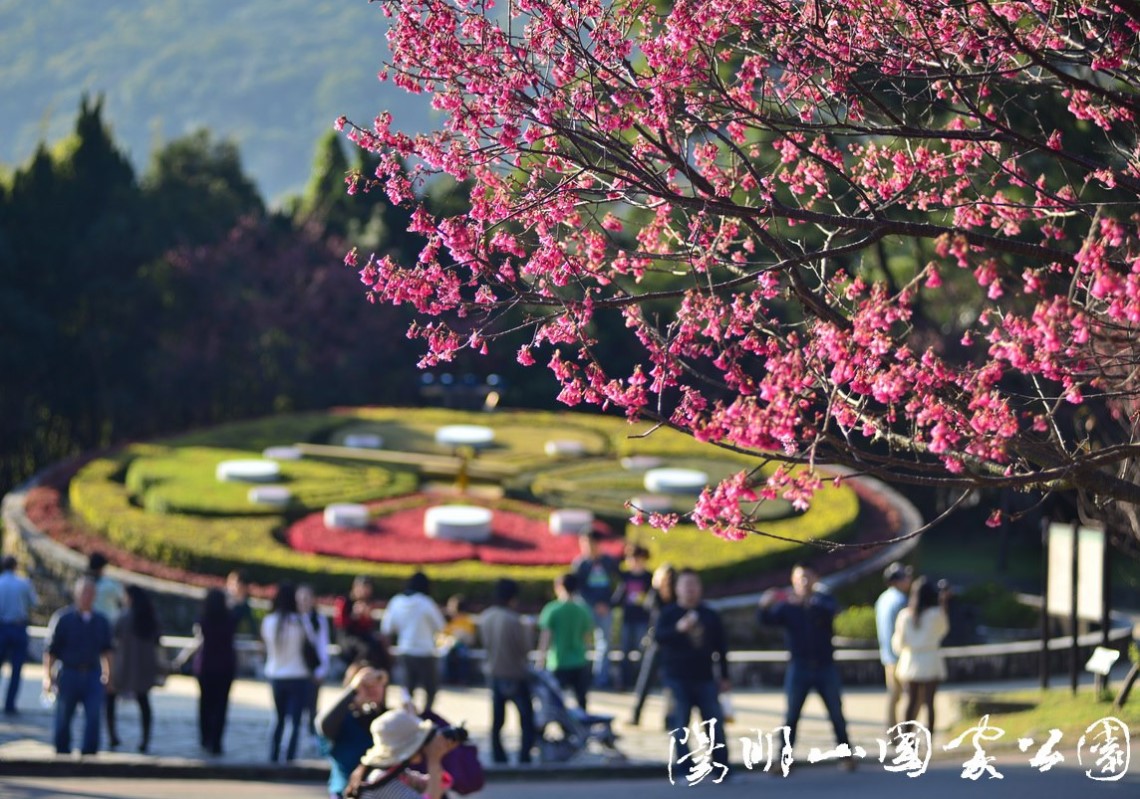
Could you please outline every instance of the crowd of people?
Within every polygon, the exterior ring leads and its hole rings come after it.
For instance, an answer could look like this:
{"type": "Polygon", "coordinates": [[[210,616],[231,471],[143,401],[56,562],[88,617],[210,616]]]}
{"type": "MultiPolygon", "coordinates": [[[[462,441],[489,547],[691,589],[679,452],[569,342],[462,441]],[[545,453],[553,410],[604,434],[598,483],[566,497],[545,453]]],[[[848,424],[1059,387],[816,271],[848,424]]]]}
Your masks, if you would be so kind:
{"type": "MultiPolygon", "coordinates": [[[[259,641],[276,715],[266,755],[274,762],[295,760],[305,735],[322,740],[331,765],[329,789],[333,796],[403,796],[409,790],[431,793],[438,785],[437,765],[454,749],[453,742],[430,732],[446,725],[434,712],[440,680],[471,681],[470,650],[480,646],[491,699],[491,760],[509,762],[503,734],[508,706],[515,708],[522,733],[514,760],[530,763],[537,743],[533,669],[546,669],[576,707],[586,713],[591,690],[612,687],[636,691],[631,723],[638,724],[649,688],[659,680],[668,699],[665,723],[678,753],[689,748],[689,724],[695,710],[710,726],[717,743],[723,744],[726,693],[730,690],[727,635],[719,613],[704,601],[700,574],[665,564],[650,572],[646,549],[631,545],[622,561],[601,551],[601,539],[593,533],[581,536],[581,555],[553,582],[553,598],[532,618],[519,612],[519,584],[507,578],[495,583],[493,605],[474,616],[462,596],[452,596],[441,609],[426,573],[413,574],[403,592],[389,599],[381,619],[371,581],[359,576],[328,617],[318,612],[311,587],[280,583],[272,593],[272,607],[259,622],[250,604],[248,579],[239,571],[228,576],[225,589],[208,590],[194,626],[193,644],[168,663],[159,640],[163,628],[149,593],[136,585],[123,586],[105,574],[106,558],[91,554],[87,573],[74,584],[73,603],[51,616],[44,652],[44,695],[55,700],[53,743],[58,753],[70,752],[72,720],[81,704],[85,712],[80,752],[91,755],[99,749],[101,720],[105,720],[109,747],[122,747],[115,716],[119,699],[133,700],[139,707],[138,752],[148,752],[154,729],[149,694],[173,670],[193,674],[199,685],[198,722],[202,751],[222,755],[230,690],[239,669],[239,640],[259,641]],[[318,709],[318,688],[344,666],[343,690],[331,704],[318,709]],[[399,700],[389,704],[388,687],[398,682],[399,700]],[[399,786],[385,776],[400,764],[399,786]],[[341,663],[331,660],[335,642],[341,663]],[[621,657],[609,656],[615,642],[621,657]]],[[[894,562],[883,573],[887,586],[874,607],[886,684],[886,728],[925,712],[928,729],[934,729],[934,697],[947,672],[938,648],[947,631],[949,590],[894,562]]],[[[809,564],[792,568],[790,589],[772,589],[760,595],[758,624],[782,629],[790,657],[784,684],[788,741],[794,745],[801,710],[809,692],[817,692],[826,707],[838,745],[849,743],[832,640],[837,604],[809,564]]],[[[10,556],[0,572],[0,661],[12,664],[4,711],[15,714],[28,618],[39,599],[10,556]]]]}

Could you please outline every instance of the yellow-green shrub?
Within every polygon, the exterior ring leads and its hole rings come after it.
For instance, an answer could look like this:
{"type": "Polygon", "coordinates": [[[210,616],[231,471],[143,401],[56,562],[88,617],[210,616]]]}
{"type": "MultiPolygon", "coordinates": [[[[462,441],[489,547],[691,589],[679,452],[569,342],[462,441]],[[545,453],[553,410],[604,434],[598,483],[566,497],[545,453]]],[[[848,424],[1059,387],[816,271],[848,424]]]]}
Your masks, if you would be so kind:
{"type": "Polygon", "coordinates": [[[834,626],[835,635],[854,639],[873,640],[877,639],[877,627],[874,607],[867,605],[856,605],[844,609],[835,617],[834,626]]]}

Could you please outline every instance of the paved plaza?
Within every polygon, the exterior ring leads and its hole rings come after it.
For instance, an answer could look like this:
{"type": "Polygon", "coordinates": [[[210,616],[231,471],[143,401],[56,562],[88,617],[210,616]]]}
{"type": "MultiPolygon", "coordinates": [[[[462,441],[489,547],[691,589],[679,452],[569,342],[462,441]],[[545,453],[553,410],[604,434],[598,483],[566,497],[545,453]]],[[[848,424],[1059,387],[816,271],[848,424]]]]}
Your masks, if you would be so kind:
{"type": "MultiPolygon", "coordinates": [[[[156,724],[149,756],[133,752],[137,743],[138,711],[133,701],[120,699],[118,714],[122,746],[119,752],[100,752],[97,761],[132,763],[193,764],[212,769],[263,765],[269,771],[268,742],[273,720],[270,690],[266,682],[242,679],[234,682],[223,757],[205,757],[198,747],[196,714],[198,687],[194,679],[175,675],[150,695],[156,724]]],[[[663,774],[669,751],[669,738],[664,725],[664,706],[660,695],[650,695],[638,727],[627,724],[633,702],[633,694],[595,691],[590,694],[590,712],[614,714],[623,761],[598,752],[582,753],[572,763],[577,766],[661,768],[663,774]]],[[[50,741],[51,711],[39,705],[41,670],[37,665],[25,666],[20,702],[21,714],[14,718],[0,716],[0,760],[10,762],[58,761],[50,741]]],[[[489,752],[490,699],[488,689],[445,687],[436,699],[435,710],[454,723],[464,722],[483,754],[489,752]]],[[[754,729],[770,731],[782,724],[784,704],[782,691],[774,689],[751,690],[733,692],[737,720],[729,728],[730,739],[748,734],[754,729]]],[[[845,692],[844,705],[853,741],[870,747],[882,728],[883,693],[875,689],[861,688],[845,692]]],[[[808,699],[800,729],[802,747],[834,745],[822,703],[814,695],[808,699]]],[[[940,697],[940,727],[957,719],[957,691],[947,690],[940,697]]],[[[297,768],[324,770],[315,742],[309,743],[297,768]]],[[[506,738],[508,751],[518,744],[518,727],[512,711],[508,711],[506,738]]],[[[321,703],[331,702],[338,690],[332,686],[322,687],[321,703]]]]}
{"type": "MultiPolygon", "coordinates": [[[[898,790],[920,790],[925,799],[954,799],[973,796],[1062,799],[1087,793],[1090,799],[1140,796],[1140,770],[1133,768],[1120,783],[1092,783],[1072,757],[1048,774],[1029,768],[1026,756],[1010,746],[990,752],[1004,779],[963,780],[961,767],[970,752],[937,752],[928,772],[913,781],[877,763],[877,738],[882,737],[883,693],[871,687],[846,690],[843,701],[853,743],[869,753],[853,774],[830,763],[802,764],[810,747],[829,750],[834,742],[821,700],[810,696],[801,723],[796,762],[788,778],[741,765],[742,738],[774,730],[783,720],[783,694],[775,689],[734,690],[736,721],[727,728],[732,771],[725,782],[714,785],[711,777],[689,786],[685,769],[668,770],[669,740],[664,728],[662,697],[650,696],[639,727],[626,724],[634,698],[628,694],[592,692],[591,712],[613,713],[623,759],[590,750],[566,763],[498,766],[487,763],[487,786],[469,799],[524,799],[540,789],[544,799],[579,799],[583,796],[609,797],[624,794],[657,797],[680,792],[698,799],[741,799],[772,790],[801,799],[825,799],[844,793],[853,796],[881,797],[898,790]]],[[[211,796],[295,798],[325,796],[322,784],[328,774],[314,742],[307,742],[302,759],[286,767],[266,762],[272,715],[269,685],[261,681],[241,680],[235,682],[223,757],[206,756],[199,750],[196,729],[197,683],[189,677],[173,677],[152,695],[156,723],[151,755],[137,755],[137,706],[121,699],[119,727],[123,750],[85,758],[56,756],[50,743],[51,711],[39,706],[40,667],[26,667],[19,717],[0,717],[0,796],[4,799],[156,799],[211,796]]],[[[488,753],[489,693],[485,688],[445,689],[437,698],[436,709],[454,722],[465,722],[482,754],[488,753]]],[[[961,694],[1031,687],[1033,683],[1022,681],[997,684],[948,685],[939,695],[936,747],[949,739],[945,729],[958,721],[961,694]]],[[[508,712],[507,747],[517,742],[517,726],[508,712]]],[[[337,689],[325,687],[321,702],[331,701],[337,689]]]]}
{"type": "MultiPolygon", "coordinates": [[[[533,799],[539,789],[543,799],[581,799],[585,796],[604,798],[628,795],[650,798],[671,797],[678,799],[754,799],[762,795],[793,796],[797,799],[834,799],[838,795],[883,798],[901,791],[921,793],[923,799],[1011,799],[1031,796],[1035,799],[1069,799],[1079,795],[1092,799],[1130,799],[1136,796],[1140,781],[1135,779],[1114,783],[1091,784],[1079,768],[1063,766],[1044,775],[1024,765],[1003,769],[1003,779],[977,783],[962,780],[956,764],[945,762],[932,765],[929,771],[915,781],[869,768],[846,774],[833,769],[807,769],[788,778],[787,782],[760,774],[746,774],[721,784],[705,783],[694,786],[670,785],[660,778],[563,780],[546,779],[538,772],[528,782],[493,782],[469,799],[533,799]]],[[[211,780],[192,783],[145,778],[58,778],[36,777],[0,779],[4,799],[184,799],[210,795],[230,799],[322,799],[322,786],[309,782],[211,780]]]]}
{"type": "MultiPolygon", "coordinates": [[[[233,688],[223,757],[207,756],[199,749],[196,724],[197,684],[192,678],[175,676],[150,695],[156,723],[150,755],[137,754],[138,707],[130,700],[120,699],[119,729],[123,744],[120,750],[82,759],[57,757],[50,742],[51,711],[39,704],[40,667],[31,664],[25,668],[19,717],[0,717],[0,761],[9,773],[36,774],[50,767],[53,773],[119,773],[129,766],[132,773],[275,778],[320,779],[326,771],[315,741],[307,741],[300,759],[288,767],[268,763],[268,743],[273,717],[269,685],[262,681],[238,680],[233,688]]],[[[665,780],[670,741],[665,729],[663,701],[659,695],[650,695],[639,727],[627,723],[634,698],[631,694],[597,691],[590,694],[590,712],[614,714],[621,759],[600,751],[584,752],[557,769],[586,774],[658,775],[665,780]]],[[[776,689],[734,690],[735,719],[727,730],[731,761],[740,764],[744,737],[756,737],[756,730],[771,732],[782,724],[784,709],[783,693],[776,689]]],[[[484,756],[489,752],[490,693],[483,687],[447,688],[436,698],[436,711],[454,723],[464,722],[484,756]]],[[[845,691],[844,706],[853,744],[865,747],[871,760],[878,754],[876,739],[883,736],[883,691],[862,687],[845,691]]],[[[835,742],[821,702],[814,694],[807,702],[797,741],[797,757],[805,757],[810,747],[829,750],[835,742]]],[[[1029,683],[999,685],[949,686],[939,694],[937,737],[946,740],[945,729],[957,721],[960,692],[1025,686],[1029,683]]],[[[488,766],[503,779],[524,779],[538,769],[549,774],[552,766],[488,766]]],[[[518,731],[513,712],[509,710],[506,737],[508,751],[517,745],[518,731]]],[[[329,685],[322,689],[321,703],[332,701],[337,689],[329,685]]]]}

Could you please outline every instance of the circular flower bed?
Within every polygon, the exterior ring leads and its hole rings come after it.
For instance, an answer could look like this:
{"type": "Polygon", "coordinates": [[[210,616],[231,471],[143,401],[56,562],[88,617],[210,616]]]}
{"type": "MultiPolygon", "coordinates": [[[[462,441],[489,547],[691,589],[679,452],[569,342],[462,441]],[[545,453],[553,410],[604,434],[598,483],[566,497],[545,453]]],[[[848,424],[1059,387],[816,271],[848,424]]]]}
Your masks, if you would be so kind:
{"type": "MultiPolygon", "coordinates": [[[[490,599],[497,578],[517,579],[527,603],[538,604],[549,597],[550,583],[577,554],[576,536],[554,536],[548,531],[551,509],[580,509],[607,520],[617,536],[649,548],[653,564],[667,561],[701,570],[712,593],[722,593],[785,569],[804,554],[797,541],[839,541],[867,528],[872,542],[887,536],[896,527],[877,528],[860,514],[860,501],[850,486],[826,486],[806,513],[793,513],[787,503],[769,502],[760,510],[766,535],[727,542],[683,522],[668,531],[628,525],[627,499],[645,496],[644,471],[659,466],[701,469],[715,481],[756,463],[718,451],[663,428],[646,438],[647,425],[629,426],[623,418],[524,411],[478,414],[439,409],[345,408],[326,413],[279,417],[235,423],[98,455],[62,475],[55,486],[70,496],[70,545],[82,551],[104,550],[115,564],[161,576],[197,574],[210,586],[234,568],[243,568],[256,583],[307,582],[325,593],[341,593],[355,575],[370,576],[379,595],[397,593],[417,567],[426,568],[441,595],[459,592],[483,602],[490,599]],[[453,501],[452,497],[415,495],[420,475],[455,478],[433,462],[414,473],[407,454],[443,455],[433,437],[436,429],[450,423],[483,423],[494,429],[496,444],[472,460],[513,498],[478,503],[523,517],[514,522],[531,533],[519,540],[499,525],[500,555],[481,549],[468,560],[427,556],[434,543],[423,534],[423,516],[428,506],[453,501]],[[254,457],[283,442],[326,444],[349,432],[382,434],[386,449],[402,454],[393,464],[375,465],[376,451],[332,462],[311,457],[281,463],[282,483],[293,496],[287,507],[250,503],[248,484],[215,482],[215,468],[222,460],[254,457]],[[366,547],[331,541],[318,513],[329,504],[369,502],[386,519],[397,511],[410,511],[402,524],[407,535],[381,538],[379,517],[369,532],[359,533],[366,547]],[[292,547],[288,529],[300,514],[318,514],[311,536],[323,546],[308,549],[292,547]],[[552,458],[543,448],[553,438],[583,442],[583,460],[552,458]],[[375,556],[377,540],[384,540],[383,557],[375,556]]],[[[694,498],[664,496],[671,512],[687,512],[694,498]]],[[[61,540],[64,525],[53,525],[53,536],[61,540]]]]}
{"type": "MultiPolygon", "coordinates": [[[[517,502],[488,503],[466,498],[465,503],[489,508],[493,511],[491,539],[478,543],[427,537],[424,532],[424,518],[429,508],[447,502],[443,497],[423,494],[367,504],[372,516],[367,528],[358,529],[328,528],[321,513],[310,514],[289,527],[286,534],[286,542],[297,551],[365,560],[407,564],[449,563],[467,560],[477,560],[489,564],[514,565],[568,565],[579,553],[578,537],[553,535],[549,529],[549,508],[517,502]]],[[[602,550],[620,557],[622,542],[616,539],[603,543],[602,550]]],[[[613,531],[601,522],[595,522],[594,529],[612,537],[613,531]]]]}

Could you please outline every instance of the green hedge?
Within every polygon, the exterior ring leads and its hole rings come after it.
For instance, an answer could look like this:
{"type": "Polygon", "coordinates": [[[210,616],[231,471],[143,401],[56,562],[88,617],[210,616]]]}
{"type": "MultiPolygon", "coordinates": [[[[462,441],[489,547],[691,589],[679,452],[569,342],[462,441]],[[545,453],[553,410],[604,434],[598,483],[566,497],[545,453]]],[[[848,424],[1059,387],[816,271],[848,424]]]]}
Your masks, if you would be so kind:
{"type": "Polygon", "coordinates": [[[728,541],[690,525],[680,525],[665,533],[650,527],[628,527],[626,537],[648,547],[655,563],[667,561],[679,567],[691,567],[701,572],[706,584],[736,580],[775,570],[788,569],[804,556],[803,542],[826,540],[837,542],[847,540],[856,532],[859,513],[859,502],[853,491],[836,490],[834,494],[825,495],[821,492],[819,499],[808,511],[799,516],[765,522],[762,529],[771,535],[753,534],[739,541],[728,541]]]}
{"type": "Polygon", "coordinates": [[[311,442],[324,441],[340,427],[351,422],[353,417],[344,413],[326,412],[286,414],[224,424],[158,440],[154,444],[175,447],[200,446],[244,450],[248,453],[259,453],[270,446],[286,446],[301,442],[311,442]]]}
{"type": "Polygon", "coordinates": [[[1028,606],[1019,601],[1015,592],[998,583],[988,582],[968,587],[959,596],[960,601],[977,606],[980,621],[989,627],[1022,629],[1036,626],[1040,621],[1040,613],[1039,609],[1028,606]]]}
{"type": "Polygon", "coordinates": [[[855,639],[870,640],[877,640],[877,629],[874,606],[857,605],[846,608],[835,617],[834,626],[834,633],[839,636],[855,639]]]}

